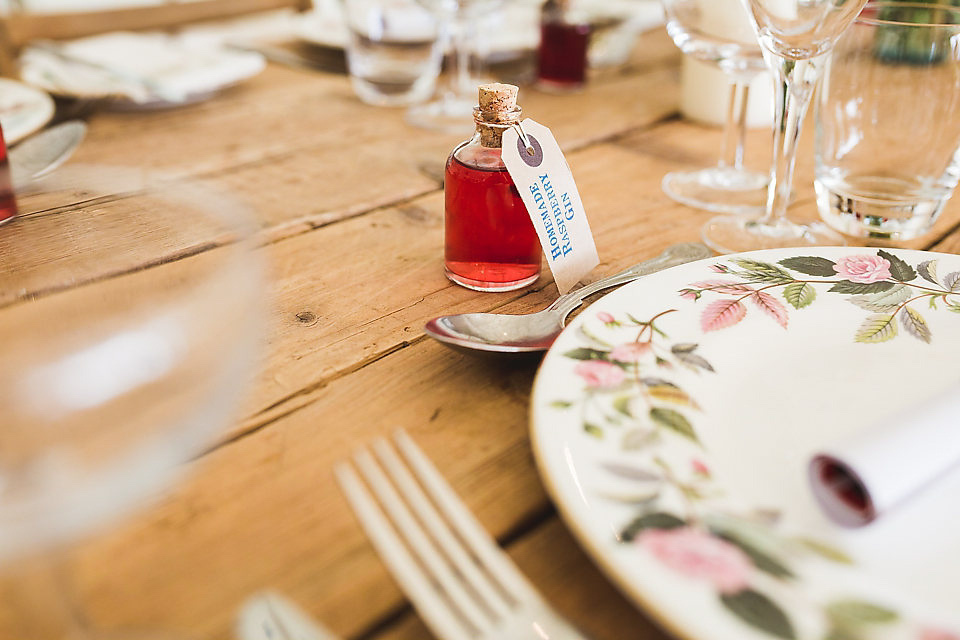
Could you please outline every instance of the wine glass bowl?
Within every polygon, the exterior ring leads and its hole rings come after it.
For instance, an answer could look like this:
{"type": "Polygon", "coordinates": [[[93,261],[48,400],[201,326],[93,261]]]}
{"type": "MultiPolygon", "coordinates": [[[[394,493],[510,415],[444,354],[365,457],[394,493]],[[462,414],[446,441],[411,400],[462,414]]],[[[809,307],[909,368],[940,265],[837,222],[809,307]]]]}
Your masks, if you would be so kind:
{"type": "Polygon", "coordinates": [[[713,64],[730,74],[744,73],[752,76],[767,69],[756,36],[747,20],[725,12],[719,21],[712,11],[705,10],[710,6],[695,0],[669,0],[663,3],[667,17],[666,28],[676,46],[685,54],[707,63],[713,64]]]}
{"type": "Polygon", "coordinates": [[[730,92],[723,147],[718,164],[713,167],[689,171],[674,171],[665,175],[662,184],[663,191],[674,200],[696,208],[725,213],[759,215],[762,211],[768,178],[766,173],[749,170],[743,166],[743,148],[746,130],[747,92],[750,81],[758,74],[766,71],[766,64],[749,21],[738,0],[716,0],[709,2],[694,0],[661,0],[667,19],[667,30],[676,45],[686,55],[719,68],[725,73],[730,83],[730,92]]]}
{"type": "Polygon", "coordinates": [[[0,229],[0,251],[5,267],[0,273],[0,333],[6,340],[0,355],[0,403],[6,411],[0,433],[0,567],[14,559],[87,534],[135,508],[169,484],[189,459],[209,445],[231,416],[255,364],[262,327],[262,264],[250,241],[255,228],[250,210],[229,196],[198,184],[144,179],[137,171],[77,166],[59,170],[18,197],[20,216],[0,229]]]}
{"type": "Polygon", "coordinates": [[[863,8],[865,1],[823,0],[804,1],[796,0],[746,0],[757,29],[757,39],[764,48],[778,55],[792,59],[806,59],[828,53],[839,36],[850,24],[863,8]]]}

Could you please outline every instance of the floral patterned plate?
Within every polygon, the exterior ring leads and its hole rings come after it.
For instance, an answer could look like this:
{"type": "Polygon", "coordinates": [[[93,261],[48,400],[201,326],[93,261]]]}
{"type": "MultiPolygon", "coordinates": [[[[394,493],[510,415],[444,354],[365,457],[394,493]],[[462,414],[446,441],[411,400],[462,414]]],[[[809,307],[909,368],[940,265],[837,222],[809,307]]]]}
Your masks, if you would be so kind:
{"type": "Polygon", "coordinates": [[[532,401],[532,439],[540,471],[563,516],[596,561],[626,593],[678,637],[701,640],[898,640],[960,640],[960,472],[949,474],[933,488],[864,529],[840,529],[819,512],[806,484],[806,462],[817,447],[900,409],[920,403],[960,381],[960,256],[894,249],[820,248],[763,251],[709,259],[651,275],[603,298],[576,318],[548,352],[537,378],[532,401]]]}
{"type": "Polygon", "coordinates": [[[7,145],[12,145],[43,127],[54,116],[55,106],[51,97],[44,92],[19,82],[4,78],[0,78],[0,125],[3,129],[4,138],[7,145]]]}

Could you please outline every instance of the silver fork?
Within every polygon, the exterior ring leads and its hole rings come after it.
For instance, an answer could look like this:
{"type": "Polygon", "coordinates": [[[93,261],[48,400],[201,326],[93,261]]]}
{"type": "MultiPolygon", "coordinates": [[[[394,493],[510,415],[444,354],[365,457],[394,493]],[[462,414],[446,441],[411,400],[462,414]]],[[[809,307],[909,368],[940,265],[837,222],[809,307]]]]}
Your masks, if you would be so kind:
{"type": "Polygon", "coordinates": [[[404,431],[397,431],[393,438],[395,447],[382,437],[372,444],[373,453],[364,448],[354,455],[355,468],[345,461],[337,465],[335,472],[340,485],[371,542],[433,633],[444,640],[583,640],[583,636],[550,608],[455,494],[436,469],[404,431]]]}

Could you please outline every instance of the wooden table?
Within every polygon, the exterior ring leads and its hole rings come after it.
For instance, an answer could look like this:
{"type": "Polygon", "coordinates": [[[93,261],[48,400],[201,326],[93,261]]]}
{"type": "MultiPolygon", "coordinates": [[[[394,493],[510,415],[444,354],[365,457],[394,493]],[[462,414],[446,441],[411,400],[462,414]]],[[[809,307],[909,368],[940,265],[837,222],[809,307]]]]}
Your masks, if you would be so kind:
{"type": "MultiPolygon", "coordinates": [[[[141,165],[178,175],[204,178],[243,196],[258,208],[263,252],[270,262],[270,330],[263,368],[235,423],[162,501],[71,549],[64,584],[71,606],[90,627],[158,626],[191,632],[199,638],[229,638],[234,615],[249,594],[268,587],[284,593],[345,638],[371,640],[430,637],[365,538],[335,483],[331,469],[360,443],[403,426],[551,603],[595,640],[664,640],[666,636],[614,588],[585,555],[559,519],[536,472],[528,437],[528,400],[537,363],[483,361],[452,352],[424,336],[423,322],[442,313],[495,310],[517,313],[543,308],[557,293],[547,275],[528,291],[496,294],[477,293],[449,284],[442,272],[443,197],[437,171],[459,138],[412,129],[399,111],[361,105],[343,75],[270,65],[262,75],[208,102],[172,111],[93,114],[88,138],[72,162],[141,165]]],[[[589,278],[601,277],[656,254],[671,243],[696,240],[707,214],[672,203],[659,189],[665,171],[710,165],[719,156],[720,132],[677,118],[679,55],[662,30],[643,35],[628,65],[598,74],[582,94],[555,97],[522,87],[520,101],[526,113],[551,127],[565,148],[593,227],[602,263],[589,278]]],[[[954,204],[930,236],[908,245],[958,253],[960,210],[954,204]]],[[[814,216],[809,143],[799,161],[797,213],[814,216]]],[[[752,131],[747,156],[756,168],[768,164],[769,133],[752,131]]],[[[146,265],[157,256],[133,255],[133,262],[146,265]]]]}

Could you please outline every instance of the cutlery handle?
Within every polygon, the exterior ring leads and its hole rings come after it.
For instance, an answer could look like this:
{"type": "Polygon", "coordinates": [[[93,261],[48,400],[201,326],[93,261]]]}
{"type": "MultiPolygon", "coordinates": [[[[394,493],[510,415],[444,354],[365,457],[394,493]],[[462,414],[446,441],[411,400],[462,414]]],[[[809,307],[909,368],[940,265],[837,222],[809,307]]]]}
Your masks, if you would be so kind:
{"type": "Polygon", "coordinates": [[[581,288],[559,297],[547,310],[560,313],[562,325],[568,314],[581,305],[584,299],[602,290],[627,283],[649,274],[674,266],[710,257],[713,253],[705,245],[698,243],[681,243],[669,247],[657,257],[637,264],[615,275],[588,284],[581,288]]]}

